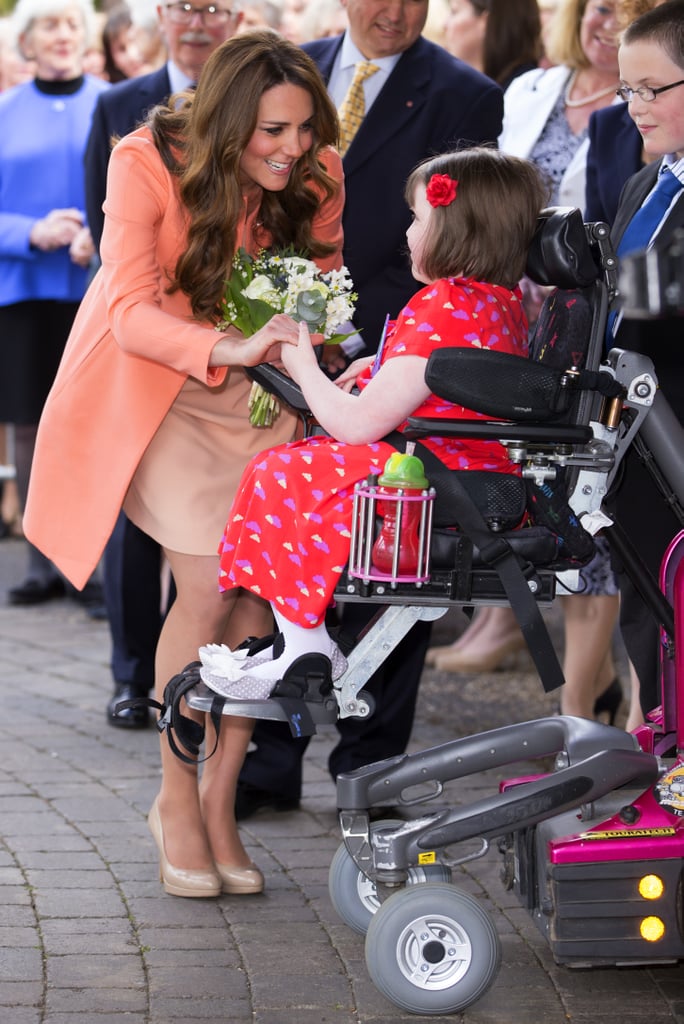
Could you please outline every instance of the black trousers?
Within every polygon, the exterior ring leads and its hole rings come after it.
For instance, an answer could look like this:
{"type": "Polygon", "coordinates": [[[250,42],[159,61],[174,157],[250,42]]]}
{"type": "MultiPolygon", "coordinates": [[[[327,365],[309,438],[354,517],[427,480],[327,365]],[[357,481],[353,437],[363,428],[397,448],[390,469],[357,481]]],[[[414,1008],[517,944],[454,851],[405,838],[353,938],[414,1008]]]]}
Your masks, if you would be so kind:
{"type": "MultiPolygon", "coordinates": [[[[657,584],[661,562],[669,544],[682,527],[658,491],[652,478],[633,450],[626,455],[623,480],[608,503],[608,507],[637,550],[657,584]]],[[[656,616],[645,602],[635,584],[625,571],[618,558],[614,558],[613,563],[618,577],[620,592],[620,628],[625,648],[640,681],[640,702],[644,714],[661,703],[659,660],[660,632],[656,616]]]]}
{"type": "MultiPolygon", "coordinates": [[[[632,448],[625,459],[621,481],[608,505],[657,580],[662,558],[670,542],[682,527],[660,495],[652,478],[632,448]]],[[[616,337],[617,347],[647,354],[653,361],[660,389],[680,421],[684,423],[684,361],[681,357],[681,341],[684,322],[679,316],[655,321],[623,320],[616,337]]],[[[639,678],[642,711],[646,712],[658,705],[661,699],[659,671],[659,628],[652,613],[645,604],[632,582],[616,562],[621,594],[620,625],[625,647],[639,678]]]]}
{"type": "Polygon", "coordinates": [[[111,670],[115,683],[131,685],[144,696],[154,687],[155,653],[164,616],[161,611],[161,549],[159,544],[138,528],[121,512],[105,550],[103,567],[104,591],[112,642],[111,670]]]}
{"type": "MultiPolygon", "coordinates": [[[[367,719],[343,719],[336,724],[340,739],[329,756],[329,769],[333,779],[340,773],[404,752],[410,739],[419,684],[433,623],[420,621],[415,625],[364,687],[373,695],[376,704],[374,714],[367,719]]],[[[256,749],[248,753],[240,775],[240,782],[274,793],[299,799],[302,787],[302,760],[309,742],[308,738],[293,738],[286,723],[262,720],[257,722],[253,737],[256,749]]],[[[377,611],[377,605],[350,603],[344,606],[342,621],[345,632],[358,635],[377,611]]]]}

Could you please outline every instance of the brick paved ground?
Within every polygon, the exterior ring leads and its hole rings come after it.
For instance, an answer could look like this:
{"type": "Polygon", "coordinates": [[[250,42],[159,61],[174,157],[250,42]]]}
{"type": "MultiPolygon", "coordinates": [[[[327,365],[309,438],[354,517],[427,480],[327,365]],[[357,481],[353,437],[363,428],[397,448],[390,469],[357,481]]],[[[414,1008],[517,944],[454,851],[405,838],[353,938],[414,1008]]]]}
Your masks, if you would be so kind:
{"type": "MultiPolygon", "coordinates": [[[[315,737],[307,755],[302,810],[291,814],[260,814],[244,824],[245,841],[267,877],[267,893],[257,897],[222,897],[215,901],[181,900],[164,894],[158,882],[154,848],[144,820],[159,783],[157,732],[130,733],[107,726],[103,710],[110,691],[108,629],[90,621],[74,603],[64,599],[34,610],[6,607],[5,590],[19,580],[23,566],[22,541],[0,543],[0,1011],[1,1024],[273,1024],[394,1024],[447,1019],[405,1015],[378,993],[366,974],[363,939],[338,919],[327,892],[328,867],[339,842],[334,789],[325,767],[334,732],[328,728],[315,737]]],[[[503,943],[503,964],[495,985],[476,1005],[448,1020],[469,1024],[529,1024],[533,1021],[584,1024],[666,1024],[684,1021],[684,966],[577,971],[556,966],[537,928],[499,881],[499,854],[493,851],[457,871],[458,881],[490,910],[503,943]]],[[[537,717],[553,710],[553,697],[544,697],[525,656],[511,670],[473,679],[425,672],[412,749],[420,749],[481,728],[537,717]]],[[[492,780],[479,776],[460,783],[457,799],[467,801],[492,780]]],[[[437,633],[455,629],[455,619],[437,624],[437,633]]],[[[548,617],[555,634],[559,633],[556,610],[548,617]]]]}

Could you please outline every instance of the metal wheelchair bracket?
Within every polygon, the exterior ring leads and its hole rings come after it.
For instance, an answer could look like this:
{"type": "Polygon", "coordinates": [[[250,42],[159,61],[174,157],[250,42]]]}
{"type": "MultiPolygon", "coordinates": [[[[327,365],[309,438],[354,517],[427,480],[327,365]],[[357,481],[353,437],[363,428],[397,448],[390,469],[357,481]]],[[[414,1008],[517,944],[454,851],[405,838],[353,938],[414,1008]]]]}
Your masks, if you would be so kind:
{"type": "Polygon", "coordinates": [[[339,718],[366,717],[370,710],[360,693],[362,687],[406,635],[418,620],[435,620],[447,613],[449,607],[439,607],[408,605],[394,605],[388,607],[349,654],[347,671],[336,682],[333,690],[339,706],[339,718]]]}
{"type": "Polygon", "coordinates": [[[370,842],[370,823],[368,814],[364,812],[354,812],[340,811],[339,816],[340,829],[346,847],[355,864],[371,881],[375,881],[375,873],[370,842]]]}

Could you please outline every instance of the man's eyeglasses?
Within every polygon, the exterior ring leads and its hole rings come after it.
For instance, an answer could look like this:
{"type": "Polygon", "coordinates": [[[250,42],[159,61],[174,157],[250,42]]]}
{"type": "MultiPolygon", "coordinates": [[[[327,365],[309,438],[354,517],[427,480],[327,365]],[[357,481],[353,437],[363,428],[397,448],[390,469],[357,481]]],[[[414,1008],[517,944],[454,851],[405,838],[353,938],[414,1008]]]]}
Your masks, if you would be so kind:
{"type": "Polygon", "coordinates": [[[170,20],[176,24],[189,25],[195,15],[199,16],[205,25],[224,25],[233,14],[231,10],[219,7],[213,4],[203,7],[197,7],[185,1],[165,5],[170,20]]]}
{"type": "Polygon", "coordinates": [[[622,86],[616,90],[616,94],[624,101],[629,102],[637,95],[643,102],[649,103],[654,101],[658,95],[676,87],[684,84],[684,79],[662,87],[652,87],[644,86],[634,89],[627,86],[622,86]]]}

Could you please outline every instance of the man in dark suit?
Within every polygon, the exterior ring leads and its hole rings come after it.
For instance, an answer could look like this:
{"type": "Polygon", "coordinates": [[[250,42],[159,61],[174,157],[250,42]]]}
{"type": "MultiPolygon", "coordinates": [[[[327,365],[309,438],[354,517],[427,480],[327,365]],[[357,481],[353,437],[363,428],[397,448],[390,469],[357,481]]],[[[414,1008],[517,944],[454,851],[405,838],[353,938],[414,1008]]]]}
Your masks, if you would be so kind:
{"type": "MultiPolygon", "coordinates": [[[[345,155],[344,258],[359,296],[353,325],[362,333],[361,355],[376,351],[386,315],[396,316],[419,286],[410,272],[405,235],[412,218],[403,196],[406,179],[414,166],[427,156],[470,144],[494,144],[502,128],[503,98],[498,85],[421,36],[429,6],[427,0],[342,0],[350,26],[343,36],[318,40],[302,46],[315,60],[339,109],[352,81],[356,64],[370,59],[378,70],[364,84],[365,116],[345,155]]],[[[329,761],[332,775],[405,751],[410,736],[417,692],[430,634],[430,624],[419,621],[365,687],[375,698],[376,710],[368,720],[343,719],[338,725],[340,740],[329,761]]],[[[254,734],[256,749],[248,754],[240,777],[236,813],[242,819],[264,805],[283,811],[298,806],[302,779],[301,762],[308,740],[291,738],[286,724],[259,721],[254,734]]],[[[364,628],[378,607],[346,604],[341,620],[346,633],[355,636],[364,628]]],[[[329,359],[332,353],[326,345],[323,358],[329,359]]]]}
{"type": "MultiPolygon", "coordinates": [[[[243,14],[228,0],[194,0],[160,5],[157,10],[170,59],[158,70],[115,85],[104,93],[95,108],[85,156],[86,202],[88,220],[95,245],[99,248],[104,221],[102,206],[105,197],[107,170],[112,141],[135,129],[151,108],[196,83],[205,62],[218,45],[235,34],[243,14]]],[[[118,702],[148,695],[154,681],[154,657],[162,621],[161,550],[158,544],[136,527],[121,513],[104,555],[104,590],[112,642],[111,668],[115,684],[113,694],[107,706],[107,720],[112,725],[127,728],[145,728],[150,720],[145,707],[129,708],[116,715],[115,708],[118,702]]]]}
{"type": "MultiPolygon", "coordinates": [[[[653,161],[628,180],[621,195],[611,234],[619,255],[627,255],[621,243],[637,214],[646,206],[662,176],[672,174],[680,185],[650,233],[649,246],[666,247],[677,229],[684,226],[684,0],[670,0],[630,24],[623,35],[619,52],[620,75],[631,116],[639,131],[646,156],[653,161]]],[[[625,461],[624,477],[614,499],[616,518],[631,538],[638,538],[638,549],[657,580],[664,550],[680,528],[678,520],[656,491],[652,479],[633,452],[625,461]]],[[[681,347],[682,324],[680,319],[651,321],[621,319],[614,334],[614,344],[619,348],[645,353],[653,360],[660,388],[677,416],[684,421],[684,364],[681,347]]],[[[641,707],[645,713],[661,702],[657,669],[659,640],[657,626],[629,580],[621,573],[621,625],[626,648],[639,677],[641,707]]]]}

